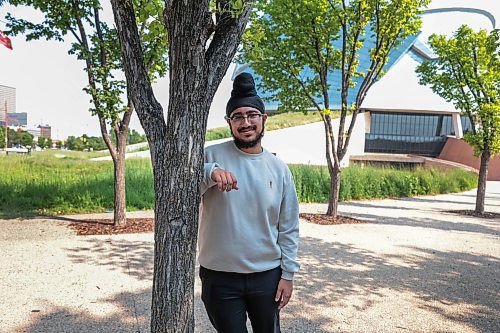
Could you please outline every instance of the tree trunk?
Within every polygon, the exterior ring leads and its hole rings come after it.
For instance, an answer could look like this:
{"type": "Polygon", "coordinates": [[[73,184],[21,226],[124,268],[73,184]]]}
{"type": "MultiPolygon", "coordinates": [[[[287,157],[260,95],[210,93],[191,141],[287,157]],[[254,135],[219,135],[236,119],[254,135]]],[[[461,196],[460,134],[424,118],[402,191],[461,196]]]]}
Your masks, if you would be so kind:
{"type": "Polygon", "coordinates": [[[478,180],[478,186],[476,198],[476,203],[475,212],[479,214],[484,214],[484,207],[486,187],[487,178],[488,170],[488,166],[490,159],[491,155],[489,149],[485,149],[481,155],[481,160],[479,173],[478,180]]]}
{"type": "Polygon", "coordinates": [[[338,214],[338,205],[340,185],[340,180],[341,174],[340,167],[336,162],[330,175],[331,179],[330,180],[330,193],[328,207],[326,214],[332,216],[336,217],[338,214]]]}
{"type": "MultiPolygon", "coordinates": [[[[156,201],[155,214],[155,232],[154,273],[152,299],[151,332],[194,332],[194,277],[198,223],[198,212],[200,172],[194,173],[195,169],[186,167],[186,154],[174,154],[166,153],[165,158],[154,158],[155,197],[156,201]]],[[[201,168],[203,153],[198,149],[193,151],[192,158],[197,160],[197,170],[201,168]]],[[[176,147],[170,145],[169,150],[182,151],[182,145],[179,141],[176,147]]],[[[201,118],[198,126],[203,126],[201,118]]]]}
{"type": "Polygon", "coordinates": [[[117,141],[117,147],[118,151],[115,158],[113,159],[114,169],[114,226],[122,226],[126,225],[126,194],[125,171],[125,150],[126,146],[124,142],[117,141]]]}
{"type": "Polygon", "coordinates": [[[125,172],[125,162],[126,146],[128,135],[128,127],[133,109],[133,105],[129,102],[128,110],[125,112],[122,120],[119,126],[115,126],[116,142],[116,146],[112,141],[107,131],[106,123],[104,118],[99,116],[101,132],[103,138],[109,151],[113,161],[114,171],[114,226],[126,226],[126,195],[125,172]]]}
{"type": "MultiPolygon", "coordinates": [[[[151,151],[155,186],[155,246],[151,328],[151,332],[194,333],[194,278],[200,194],[199,186],[202,179],[204,137],[210,104],[221,81],[237,49],[251,9],[245,0],[245,8],[239,17],[233,18],[228,10],[216,15],[218,21],[214,26],[208,0],[177,0],[165,1],[166,7],[164,13],[169,39],[169,57],[170,91],[167,123],[165,123],[162,108],[155,98],[148,78],[136,25],[133,5],[130,0],[111,0],[119,35],[128,88],[139,118],[147,136],[151,151]]],[[[224,0],[222,8],[230,3],[224,0]]]]}

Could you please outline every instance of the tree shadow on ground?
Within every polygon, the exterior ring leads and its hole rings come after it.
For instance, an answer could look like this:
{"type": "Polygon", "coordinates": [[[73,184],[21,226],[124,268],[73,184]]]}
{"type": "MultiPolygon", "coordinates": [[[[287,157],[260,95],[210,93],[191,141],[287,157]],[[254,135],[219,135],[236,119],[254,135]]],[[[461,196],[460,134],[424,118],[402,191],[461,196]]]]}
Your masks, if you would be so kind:
{"type": "Polygon", "coordinates": [[[103,267],[109,270],[118,270],[140,280],[152,278],[153,266],[153,258],[154,242],[146,240],[128,240],[123,238],[113,237],[86,237],[85,240],[86,245],[64,249],[72,262],[84,264],[92,264],[103,267]]]}
{"type": "MultiPolygon", "coordinates": [[[[382,217],[378,215],[358,213],[347,213],[345,215],[371,223],[382,225],[407,226],[446,231],[453,231],[478,233],[495,236],[500,236],[500,233],[498,228],[500,225],[500,221],[493,219],[481,219],[481,224],[469,223],[466,221],[457,221],[455,222],[439,220],[431,218],[413,217],[409,218],[403,217],[382,217]]],[[[463,215],[463,219],[477,220],[477,218],[463,215]]],[[[442,214],[454,214],[442,212],[442,214]]]]}
{"type": "Polygon", "coordinates": [[[51,309],[47,312],[31,313],[30,322],[31,323],[16,329],[15,332],[37,333],[58,332],[71,333],[90,332],[135,332],[149,332],[150,306],[143,301],[151,299],[151,293],[150,289],[134,292],[125,292],[119,293],[109,298],[98,300],[97,305],[90,304],[82,305],[78,307],[63,307],[48,303],[46,308],[51,309]],[[107,311],[99,312],[99,306],[107,311]]]}
{"type": "MultiPolygon", "coordinates": [[[[303,237],[300,244],[301,272],[297,277],[295,285],[295,300],[288,309],[287,326],[300,327],[305,319],[309,321],[310,330],[294,330],[298,332],[323,332],[327,327],[329,332],[342,331],[340,325],[358,325],[364,321],[364,332],[378,331],[377,327],[385,327],[382,331],[397,331],[398,318],[392,318],[393,322],[379,323],[376,318],[364,317],[364,312],[375,306],[386,306],[387,299],[385,293],[389,290],[412,297],[417,307],[434,313],[449,320],[473,327],[482,332],[500,332],[500,307],[498,303],[500,286],[498,278],[500,274],[500,261],[495,257],[452,251],[447,252],[435,251],[424,248],[410,248],[411,254],[407,256],[393,255],[381,256],[377,253],[354,247],[348,244],[326,242],[320,239],[303,237]],[[459,304],[468,304],[469,310],[460,312],[446,311],[446,307],[452,307],[459,304]],[[344,314],[349,307],[354,307],[357,317],[348,319],[344,314]],[[326,308],[330,314],[326,315],[326,308]]],[[[412,327],[418,331],[419,327],[412,327]]]]}
{"type": "MultiPolygon", "coordinates": [[[[438,203],[451,204],[455,204],[468,205],[474,207],[476,201],[470,201],[470,199],[467,199],[468,197],[472,198],[476,198],[476,195],[469,195],[462,193],[455,193],[454,196],[458,200],[453,200],[433,199],[435,198],[430,199],[423,197],[405,197],[393,199],[400,201],[417,202],[438,203]],[[460,197],[466,197],[466,199],[459,200],[460,197]]],[[[491,193],[487,193],[486,197],[486,201],[485,205],[488,206],[500,206],[491,202],[500,199],[500,195],[496,195],[491,193]]]]}
{"type": "MultiPolygon", "coordinates": [[[[400,295],[408,295],[413,299],[412,306],[423,311],[431,312],[448,320],[471,327],[482,332],[500,331],[500,309],[498,304],[500,285],[500,261],[494,257],[461,252],[446,252],[414,247],[407,249],[412,252],[408,255],[383,255],[345,243],[329,242],[311,237],[302,237],[300,247],[301,271],[296,277],[294,297],[282,314],[282,332],[302,332],[319,333],[349,331],[354,332],[373,332],[385,324],[383,332],[397,332],[402,323],[392,318],[387,318],[384,323],[375,318],[364,315],[372,308],[388,306],[385,293],[390,289],[400,295]],[[452,307],[458,304],[468,304],[469,310],[460,312],[446,311],[447,307],[452,307]],[[345,330],[346,325],[365,328],[345,330]]],[[[99,300],[96,309],[103,303],[109,304],[118,310],[114,313],[96,313],[91,304],[71,308],[49,305],[50,312],[33,313],[29,323],[15,332],[149,332],[151,289],[147,288],[137,291],[124,291],[106,299],[99,300]]],[[[122,239],[109,241],[105,238],[88,237],[88,246],[67,250],[73,263],[81,263],[91,261],[108,269],[119,269],[138,279],[152,280],[152,241],[131,241],[122,239]]],[[[214,332],[207,319],[199,293],[199,279],[196,283],[195,304],[196,332],[214,332]]],[[[399,304],[397,299],[391,301],[399,304]]]]}

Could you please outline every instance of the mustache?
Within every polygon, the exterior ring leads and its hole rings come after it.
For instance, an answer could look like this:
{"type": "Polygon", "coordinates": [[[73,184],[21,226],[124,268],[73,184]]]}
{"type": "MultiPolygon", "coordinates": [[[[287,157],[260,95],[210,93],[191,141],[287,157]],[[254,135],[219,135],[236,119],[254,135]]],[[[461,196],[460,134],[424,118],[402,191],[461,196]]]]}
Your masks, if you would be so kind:
{"type": "Polygon", "coordinates": [[[249,129],[253,130],[256,130],[257,128],[257,126],[255,125],[249,125],[251,126],[241,127],[236,130],[239,132],[241,132],[249,129]]]}

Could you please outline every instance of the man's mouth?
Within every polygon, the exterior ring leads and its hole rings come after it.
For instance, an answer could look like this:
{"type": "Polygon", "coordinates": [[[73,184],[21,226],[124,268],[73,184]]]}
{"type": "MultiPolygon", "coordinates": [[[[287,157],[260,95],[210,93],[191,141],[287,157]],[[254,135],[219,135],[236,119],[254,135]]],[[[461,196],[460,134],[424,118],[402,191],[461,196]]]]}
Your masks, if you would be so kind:
{"type": "Polygon", "coordinates": [[[256,126],[250,126],[246,127],[240,128],[239,127],[238,132],[243,134],[251,132],[256,130],[256,126]]]}

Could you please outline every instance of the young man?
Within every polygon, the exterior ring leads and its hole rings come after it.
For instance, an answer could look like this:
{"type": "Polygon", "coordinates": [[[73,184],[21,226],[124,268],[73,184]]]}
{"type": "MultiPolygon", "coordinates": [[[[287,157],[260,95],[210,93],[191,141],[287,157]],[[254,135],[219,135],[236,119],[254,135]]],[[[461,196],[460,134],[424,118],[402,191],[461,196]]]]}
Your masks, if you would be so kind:
{"type": "Polygon", "coordinates": [[[279,310],[287,304],[292,294],[293,284],[293,274],[300,269],[296,260],[299,236],[298,201],[292,176],[286,164],[261,147],[261,142],[267,117],[263,103],[256,92],[253,77],[247,73],[242,73],[235,78],[232,92],[226,108],[226,119],[235,140],[208,147],[205,151],[204,179],[202,185],[202,209],[199,233],[199,248],[200,276],[202,283],[202,299],[211,322],[219,333],[232,333],[247,332],[246,323],[248,313],[254,333],[279,333],[279,310]]]}

